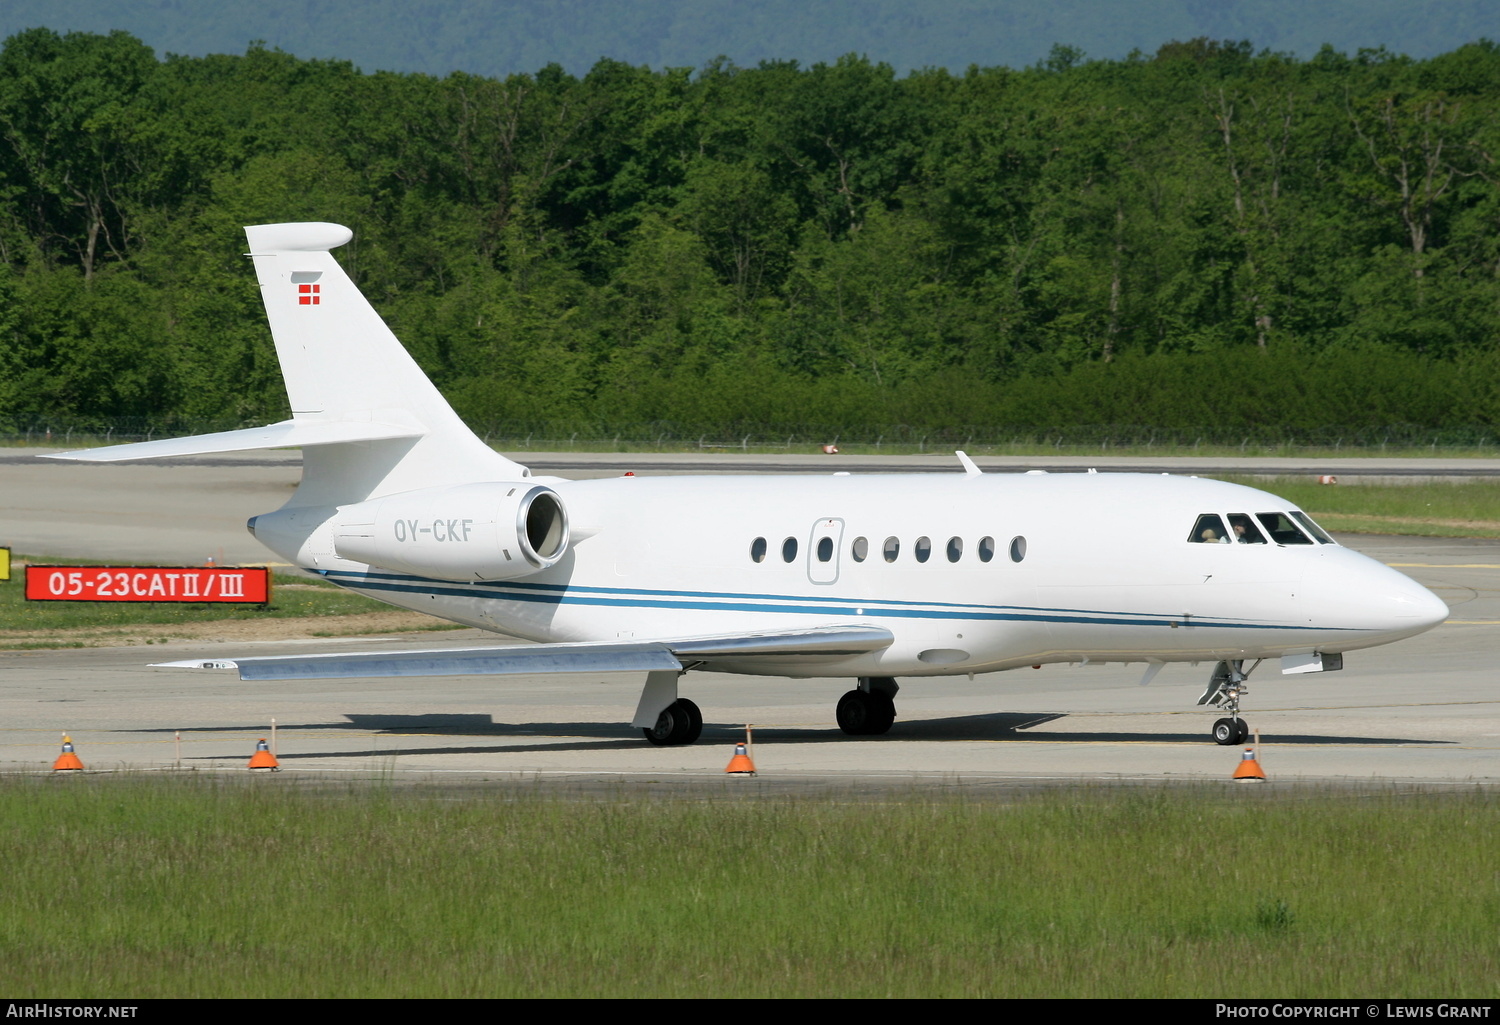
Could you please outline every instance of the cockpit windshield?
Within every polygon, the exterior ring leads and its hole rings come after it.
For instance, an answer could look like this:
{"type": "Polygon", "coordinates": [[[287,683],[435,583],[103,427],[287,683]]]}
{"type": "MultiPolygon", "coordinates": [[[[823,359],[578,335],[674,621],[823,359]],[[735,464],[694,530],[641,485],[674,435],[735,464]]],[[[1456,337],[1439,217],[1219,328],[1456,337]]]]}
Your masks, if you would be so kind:
{"type": "Polygon", "coordinates": [[[1222,518],[1217,514],[1202,514],[1198,518],[1188,539],[1192,543],[1229,543],[1228,533],[1225,529],[1222,518]]]}
{"type": "Polygon", "coordinates": [[[1236,513],[1228,515],[1233,537],[1237,542],[1249,544],[1267,544],[1266,539],[1250,514],[1236,513]]]}
{"type": "Polygon", "coordinates": [[[1286,512],[1238,513],[1203,513],[1198,516],[1187,540],[1192,543],[1266,545],[1272,542],[1280,546],[1321,544],[1338,544],[1306,514],[1298,510],[1286,512]]]}
{"type": "Polygon", "coordinates": [[[1314,543],[1297,526],[1295,522],[1284,512],[1263,512],[1256,515],[1271,537],[1279,545],[1310,545],[1314,543]]]}
{"type": "Polygon", "coordinates": [[[1320,544],[1337,544],[1328,533],[1319,526],[1304,512],[1297,510],[1291,510],[1291,516],[1297,520],[1320,544]]]}

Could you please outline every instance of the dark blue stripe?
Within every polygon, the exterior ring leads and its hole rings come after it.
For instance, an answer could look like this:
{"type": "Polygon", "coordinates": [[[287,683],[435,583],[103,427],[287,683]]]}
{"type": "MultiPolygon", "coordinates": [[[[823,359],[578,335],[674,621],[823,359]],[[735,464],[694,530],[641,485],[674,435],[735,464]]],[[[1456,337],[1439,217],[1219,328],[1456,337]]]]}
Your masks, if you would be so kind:
{"type": "MultiPolygon", "coordinates": [[[[821,606],[832,612],[845,611],[850,607],[864,608],[866,615],[873,614],[867,606],[873,604],[921,609],[946,609],[963,610],[957,617],[939,612],[930,613],[931,618],[968,618],[999,610],[1045,614],[1049,617],[1061,613],[1085,616],[1109,615],[1098,610],[1087,609],[976,605],[969,603],[780,594],[594,587],[569,584],[544,584],[518,581],[476,582],[464,584],[464,591],[434,591],[441,593],[472,597],[479,590],[494,591],[493,597],[509,600],[527,600],[513,592],[523,590],[562,595],[589,594],[676,599],[680,597],[714,600],[741,599],[758,602],[774,601],[799,603],[796,611],[815,611],[807,605],[821,606]]],[[[345,577],[362,581],[386,581],[397,584],[416,580],[425,587],[442,588],[443,582],[409,575],[388,573],[370,573],[358,574],[335,570],[318,571],[324,576],[345,577]]],[[[1132,623],[1140,617],[1156,615],[1163,623],[1180,618],[1169,614],[1115,614],[1133,616],[1132,623]]],[[[1217,617],[1199,617],[1202,621],[1222,625],[1247,625],[1217,617]]],[[[583,602],[582,597],[568,603],[583,602]]],[[[899,610],[886,610],[895,615],[899,610]]]]}
{"type": "MultiPolygon", "coordinates": [[[[865,603],[831,606],[822,598],[820,607],[810,608],[805,605],[774,604],[764,600],[752,605],[721,601],[688,601],[657,598],[650,595],[674,593],[597,588],[573,588],[547,584],[547,593],[483,593],[468,585],[461,587],[413,577],[322,571],[322,576],[351,578],[334,582],[359,589],[544,604],[673,609],[704,611],[736,611],[793,614],[820,612],[864,618],[895,618],[1088,624],[1164,627],[1181,617],[1092,612],[1081,615],[1063,615],[1073,610],[1038,610],[1030,612],[979,611],[980,607],[939,603],[959,611],[938,610],[931,611],[918,608],[872,609],[865,603]],[[595,592],[599,596],[568,593],[575,590],[595,592]],[[395,583],[405,579],[414,583],[395,583]]],[[[1218,620],[1206,624],[1200,619],[1192,625],[1261,630],[1307,630],[1336,629],[1359,632],[1357,628],[1337,628],[1282,624],[1249,623],[1218,620]]],[[[782,596],[743,596],[747,598],[778,598],[782,596]]]]}

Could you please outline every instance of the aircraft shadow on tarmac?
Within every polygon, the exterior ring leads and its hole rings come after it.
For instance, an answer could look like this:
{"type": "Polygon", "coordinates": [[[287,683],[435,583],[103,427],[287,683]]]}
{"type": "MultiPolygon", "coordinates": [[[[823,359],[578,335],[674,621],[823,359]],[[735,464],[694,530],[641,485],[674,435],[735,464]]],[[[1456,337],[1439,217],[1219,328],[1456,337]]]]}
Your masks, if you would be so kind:
{"type": "MultiPolygon", "coordinates": [[[[515,744],[466,745],[286,753],[278,755],[283,759],[419,755],[632,750],[642,744],[638,732],[620,723],[560,722],[504,723],[482,713],[446,713],[407,715],[346,713],[346,721],[278,726],[282,734],[310,731],[352,730],[386,736],[445,736],[472,738],[512,738],[526,742],[515,744]]],[[[952,741],[1022,741],[1068,744],[1131,743],[1210,744],[1206,730],[1168,733],[1111,731],[1029,732],[1032,728],[1067,718],[1069,713],[998,712],[927,719],[899,720],[884,737],[849,738],[849,742],[952,741]]],[[[1273,735],[1265,739],[1278,745],[1401,745],[1446,746],[1454,742],[1390,737],[1335,736],[1314,734],[1273,735]]],[[[764,726],[755,728],[754,737],[763,743],[820,744],[845,740],[836,726],[764,726]]],[[[741,724],[709,724],[705,725],[700,743],[730,744],[744,735],[741,724]]],[[[258,726],[198,728],[190,732],[253,732],[258,726]]]]}

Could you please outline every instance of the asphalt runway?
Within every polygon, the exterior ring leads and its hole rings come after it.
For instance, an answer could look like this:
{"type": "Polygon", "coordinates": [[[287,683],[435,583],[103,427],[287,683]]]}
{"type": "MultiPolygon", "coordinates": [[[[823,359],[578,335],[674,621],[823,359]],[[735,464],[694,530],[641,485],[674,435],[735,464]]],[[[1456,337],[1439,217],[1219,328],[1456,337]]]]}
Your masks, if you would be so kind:
{"type": "MultiPolygon", "coordinates": [[[[627,725],[639,692],[638,678],[607,676],[241,683],[232,673],[150,669],[148,662],[218,655],[473,645],[494,635],[460,631],[390,638],[225,644],[178,643],[128,648],[0,652],[0,771],[47,771],[67,730],[88,769],[242,773],[256,741],[275,724],[282,779],[333,779],[482,783],[522,780],[592,788],[640,785],[798,794],[833,788],[999,788],[1093,781],[1227,781],[1240,754],[1206,739],[1214,714],[1193,706],[1211,667],[1167,666],[1147,688],[1138,686],[1141,666],[1044,667],[983,676],[902,681],[897,723],[884,738],[845,738],[834,725],[834,703],[850,682],[689,674],[681,690],[703,708],[708,725],[698,745],[654,749],[627,725]],[[722,771],[746,722],[753,724],[758,778],[726,784],[722,771]]],[[[1274,787],[1495,785],[1500,779],[1500,694],[1494,669],[1500,646],[1500,541],[1350,536],[1340,540],[1410,574],[1446,599],[1455,612],[1448,623],[1413,640],[1348,654],[1343,672],[1283,678],[1269,662],[1253,676],[1243,715],[1262,735],[1261,759],[1274,787]]],[[[252,564],[267,560],[242,527],[244,517],[279,505],[298,476],[295,454],[274,453],[188,465],[50,466],[0,462],[0,543],[28,553],[199,562],[205,555],[252,564]]]]}

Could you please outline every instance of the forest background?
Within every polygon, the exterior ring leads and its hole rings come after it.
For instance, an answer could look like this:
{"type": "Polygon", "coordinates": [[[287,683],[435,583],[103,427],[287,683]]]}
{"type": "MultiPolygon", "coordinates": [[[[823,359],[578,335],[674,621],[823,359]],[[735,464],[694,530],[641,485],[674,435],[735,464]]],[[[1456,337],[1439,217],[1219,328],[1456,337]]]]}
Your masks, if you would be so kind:
{"type": "Polygon", "coordinates": [[[300,219],[344,222],[356,232],[340,261],[464,417],[487,434],[893,437],[1120,435],[1238,442],[1243,436],[1377,444],[1391,440],[1494,441],[1500,430],[1500,51],[1485,40],[1421,61],[1380,49],[1299,58],[1229,41],[1174,42],[1119,60],[1091,60],[1063,45],[1034,67],[896,72],[857,55],[804,67],[793,61],[652,70],[603,59],[581,76],[553,66],[500,78],[371,72],[253,45],[243,56],[159,57],[134,36],[27,30],[0,48],[0,429],[205,430],[281,419],[286,404],[241,226],[300,219]]]}

